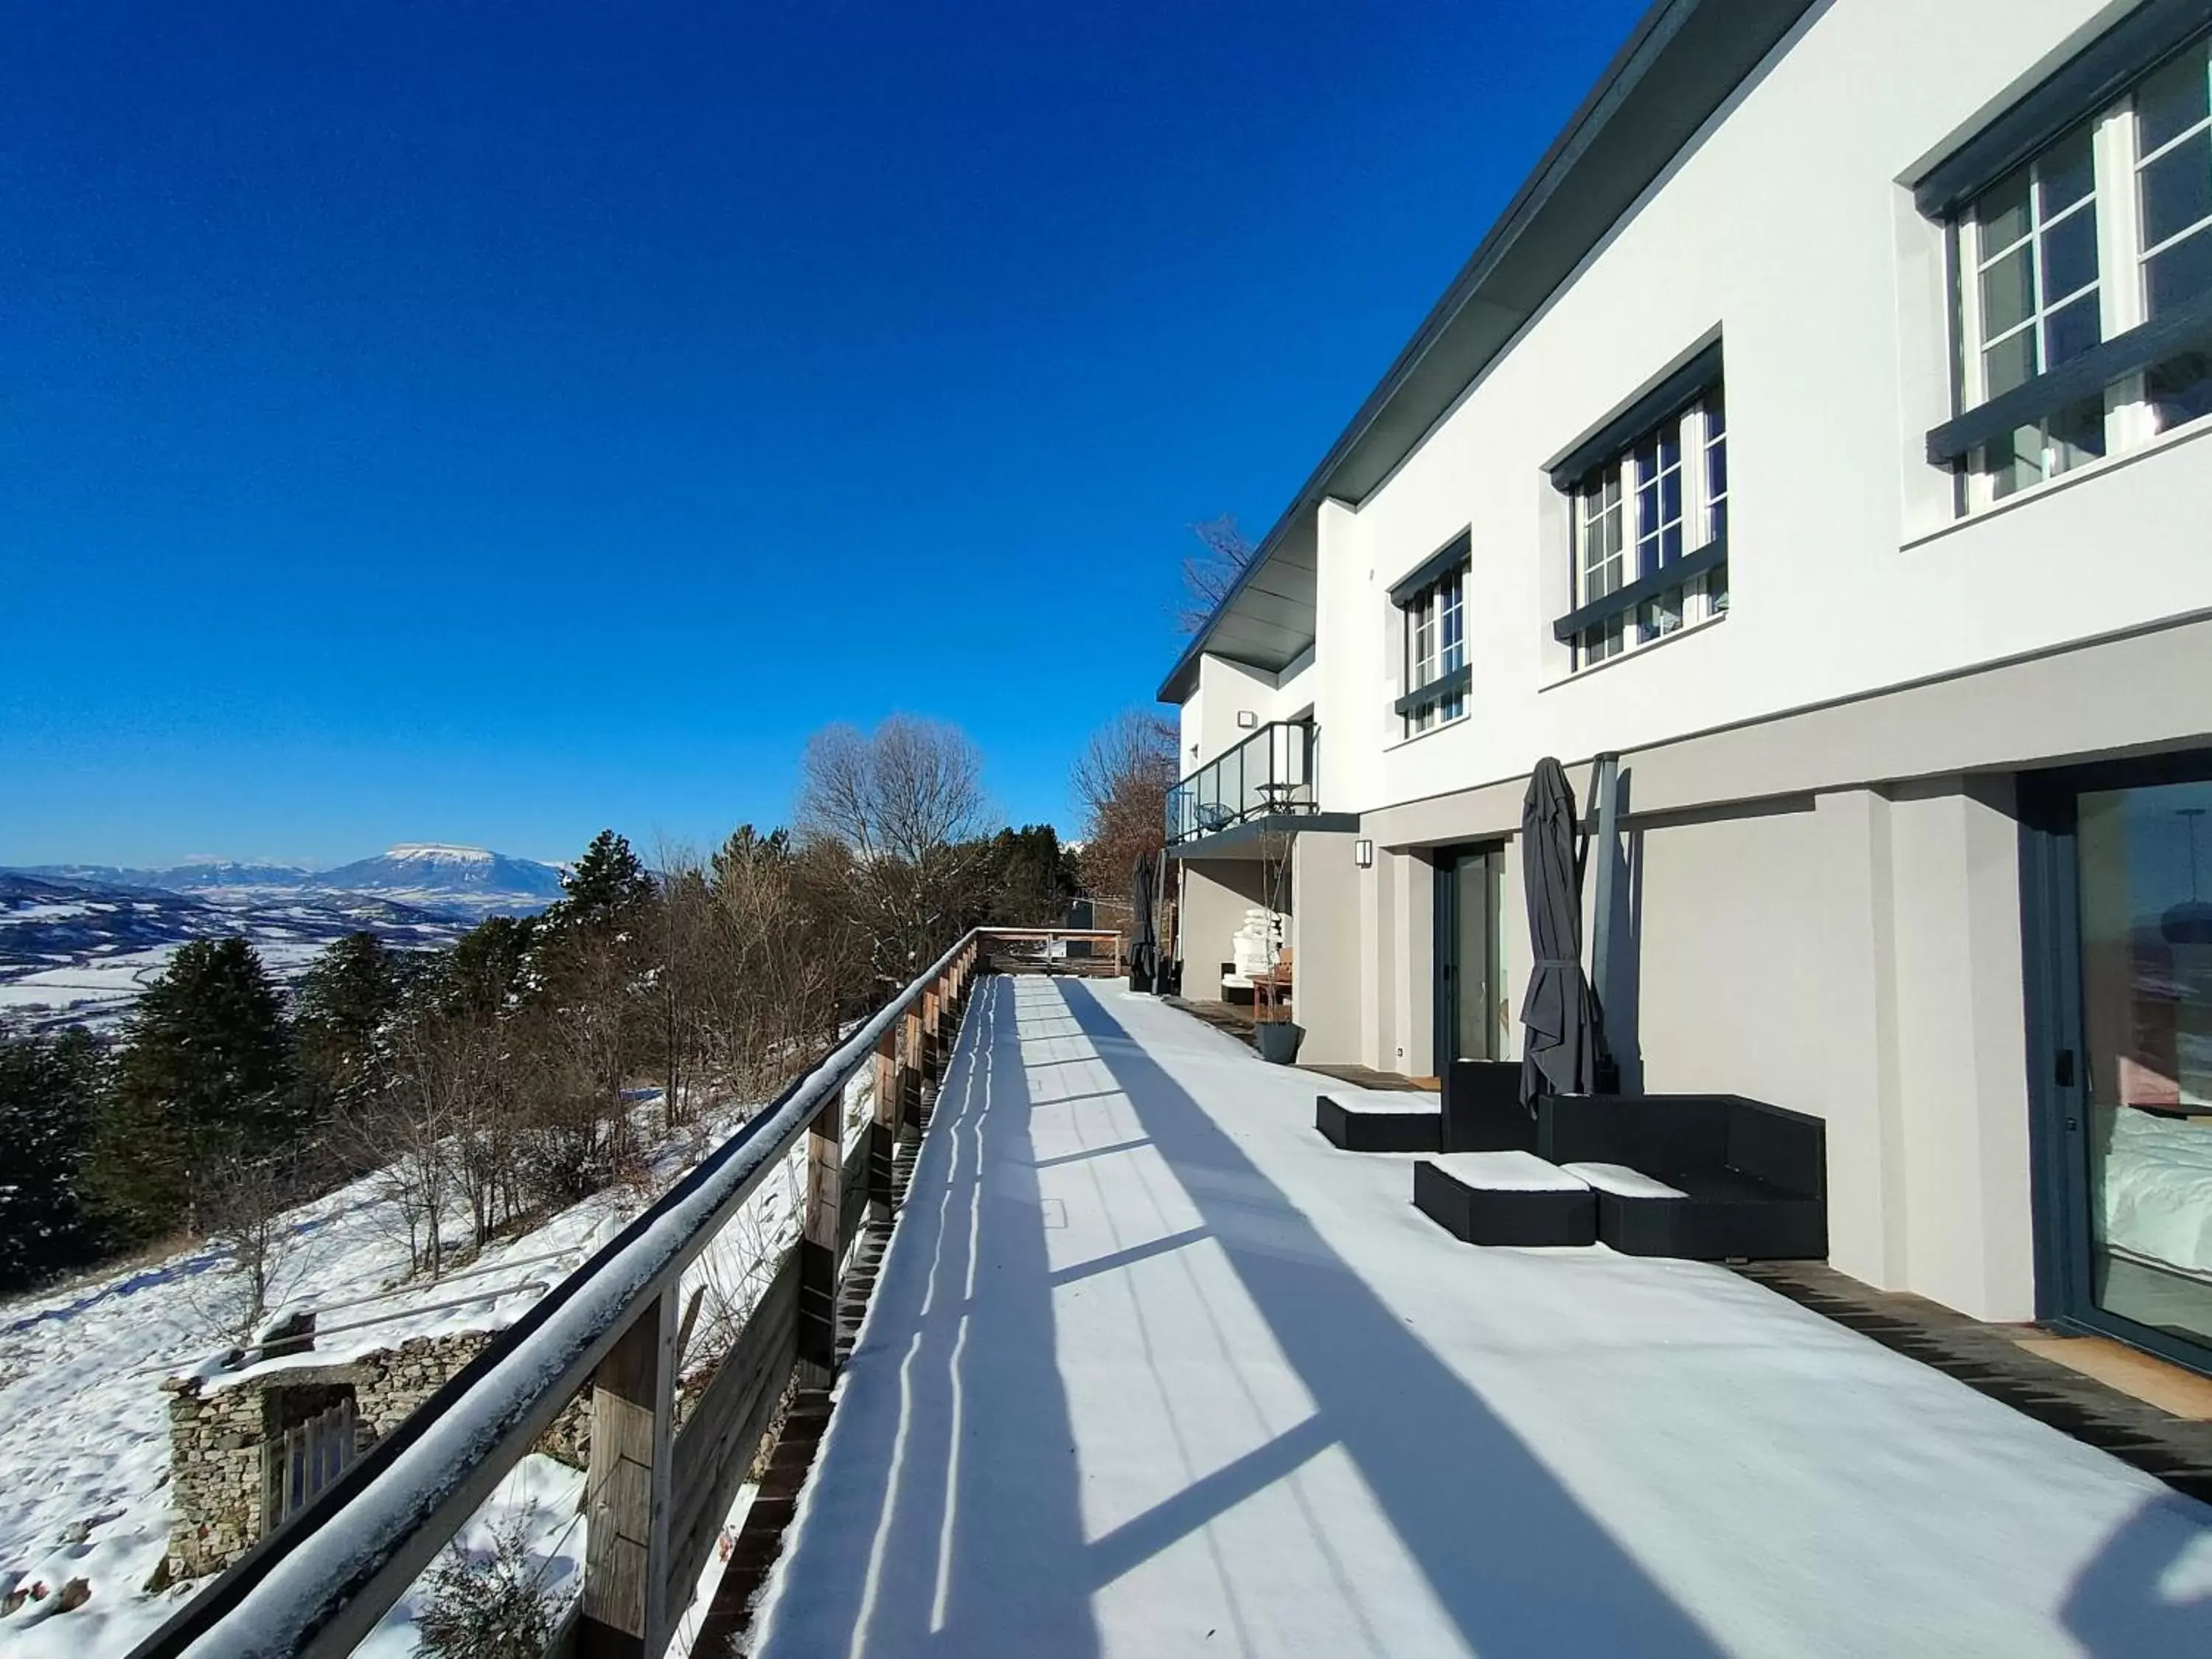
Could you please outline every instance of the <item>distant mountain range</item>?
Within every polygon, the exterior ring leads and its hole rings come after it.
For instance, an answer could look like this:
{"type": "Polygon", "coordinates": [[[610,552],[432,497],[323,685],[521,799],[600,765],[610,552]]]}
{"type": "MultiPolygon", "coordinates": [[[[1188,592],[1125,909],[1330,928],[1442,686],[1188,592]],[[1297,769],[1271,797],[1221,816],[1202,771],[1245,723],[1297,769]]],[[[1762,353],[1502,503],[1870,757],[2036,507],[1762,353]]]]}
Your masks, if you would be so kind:
{"type": "Polygon", "coordinates": [[[405,843],[380,855],[323,871],[285,865],[200,859],[162,868],[87,865],[48,865],[21,867],[6,873],[114,889],[155,889],[221,904],[251,899],[344,894],[374,894],[433,912],[445,911],[472,917],[535,913],[562,896],[561,872],[554,866],[477,848],[430,843],[405,843]]]}
{"type": "Polygon", "coordinates": [[[242,933],[280,982],[295,979],[329,944],[349,932],[368,930],[398,949],[446,945],[488,915],[535,914],[562,896],[561,871],[553,866],[475,848],[432,844],[402,844],[376,857],[322,871],[282,865],[204,859],[161,869],[66,864],[0,871],[0,1030],[38,1030],[79,1020],[99,1026],[119,1018],[182,943],[242,933]]]}

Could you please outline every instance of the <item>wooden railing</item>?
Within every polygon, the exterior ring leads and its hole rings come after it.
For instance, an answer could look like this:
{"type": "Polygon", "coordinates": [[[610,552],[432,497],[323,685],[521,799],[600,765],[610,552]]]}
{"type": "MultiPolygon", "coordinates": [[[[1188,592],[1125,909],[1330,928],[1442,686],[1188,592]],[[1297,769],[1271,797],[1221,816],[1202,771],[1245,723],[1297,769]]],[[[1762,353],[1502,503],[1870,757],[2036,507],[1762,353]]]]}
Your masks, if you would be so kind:
{"type": "Polygon", "coordinates": [[[1118,967],[1122,937],[1100,929],[972,931],[501,1334],[420,1408],[133,1650],[131,1659],[261,1659],[349,1654],[431,1563],[580,1389],[592,1389],[585,1575],[574,1644],[578,1653],[657,1659],[666,1645],[794,1368],[804,1382],[826,1386],[836,1366],[835,1313],[842,1263],[868,1208],[888,1219],[895,1146],[920,1133],[924,1079],[941,1073],[972,981],[993,945],[1063,939],[1107,945],[1118,967]],[[807,1164],[801,1234],[678,1431],[675,1402],[684,1273],[803,1140],[807,1164]],[[848,1149],[842,1137],[846,1084],[872,1066],[873,1112],[848,1149]]]}

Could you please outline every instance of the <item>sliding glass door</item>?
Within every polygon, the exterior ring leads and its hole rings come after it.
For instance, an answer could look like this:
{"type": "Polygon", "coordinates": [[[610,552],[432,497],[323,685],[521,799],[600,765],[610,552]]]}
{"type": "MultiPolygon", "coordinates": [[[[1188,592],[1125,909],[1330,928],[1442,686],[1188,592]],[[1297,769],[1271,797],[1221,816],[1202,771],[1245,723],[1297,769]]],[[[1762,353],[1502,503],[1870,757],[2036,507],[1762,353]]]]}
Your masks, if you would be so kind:
{"type": "Polygon", "coordinates": [[[2030,814],[2030,940],[2046,959],[2029,963],[2031,988],[2040,998],[2036,1063],[2040,1068],[2045,1288],[2051,1311],[2129,1337],[2203,1366],[2212,1363],[2212,757],[2200,762],[2082,774],[2042,794],[2030,814]]]}
{"type": "Polygon", "coordinates": [[[1503,1056],[1502,975],[1500,963],[1500,901],[1503,866],[1503,849],[1490,847],[1453,850],[1439,855],[1437,866],[1437,1070],[1440,1076],[1452,1060],[1492,1060],[1503,1056]]]}

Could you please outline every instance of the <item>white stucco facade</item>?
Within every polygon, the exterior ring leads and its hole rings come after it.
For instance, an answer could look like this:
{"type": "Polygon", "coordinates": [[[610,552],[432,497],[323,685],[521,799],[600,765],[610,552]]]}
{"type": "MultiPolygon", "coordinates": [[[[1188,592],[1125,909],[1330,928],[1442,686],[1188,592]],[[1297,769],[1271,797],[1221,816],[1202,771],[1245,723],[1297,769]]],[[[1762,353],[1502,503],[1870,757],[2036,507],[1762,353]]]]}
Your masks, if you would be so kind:
{"type": "Polygon", "coordinates": [[[1433,891],[1439,848],[1502,842],[1507,851],[1502,987],[1516,997],[1528,971],[1515,836],[1522,788],[1539,757],[1561,757],[1581,792],[1598,753],[1622,757],[1622,948],[1604,995],[1631,1087],[1740,1092],[1828,1121],[1832,1259],[1847,1272],[1991,1318],[2027,1319],[2038,1309],[2016,781],[2040,769],[2211,742],[2212,580],[2212,418],[2185,424],[1975,511],[1952,470],[1928,460],[1929,433],[1958,412],[1947,227],[1917,204],[1913,185],[2135,9],[2086,0],[1848,0],[1811,5],[1376,483],[1297,505],[1269,544],[1311,550],[1311,642],[1281,670],[1200,647],[1178,678],[1186,773],[1243,738],[1236,713],[1316,723],[1320,806],[1358,819],[1300,847],[1295,885],[1300,1012],[1311,1057],[1419,1075],[1436,1071],[1433,891]],[[1553,631],[1576,604],[1570,501],[1548,474],[1559,458],[1715,340],[1727,392],[1727,613],[1589,667],[1553,631]],[[1408,625],[1389,590],[1462,532],[1471,538],[1464,581],[1466,715],[1413,737],[1401,713],[1408,625]]]}

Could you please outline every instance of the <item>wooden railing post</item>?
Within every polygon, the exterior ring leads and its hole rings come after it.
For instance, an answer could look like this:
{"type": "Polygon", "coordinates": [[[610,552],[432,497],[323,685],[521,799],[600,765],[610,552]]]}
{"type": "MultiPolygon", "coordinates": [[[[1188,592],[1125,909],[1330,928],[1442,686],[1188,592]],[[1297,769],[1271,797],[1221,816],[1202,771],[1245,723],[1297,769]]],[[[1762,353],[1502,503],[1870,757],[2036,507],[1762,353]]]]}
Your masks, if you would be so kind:
{"type": "Polygon", "coordinates": [[[836,1314],[842,1179],[842,1096],[830,1101],[813,1121],[807,1141],[808,1172],[802,1233],[799,1243],[799,1294],[798,1316],[798,1349],[802,1380],[810,1387],[826,1388],[835,1375],[836,1314]]]}
{"type": "Polygon", "coordinates": [[[920,1133],[922,1086],[922,1029],[921,1014],[918,1001],[908,1009],[902,1023],[902,1060],[898,1136],[902,1140],[918,1138],[920,1133]]]}
{"type": "Polygon", "coordinates": [[[897,1030],[895,1026],[886,1031],[878,1045],[874,1059],[873,1109],[869,1139],[869,1191],[871,1218],[880,1223],[891,1219],[893,1158],[903,1095],[903,1081],[898,1058],[897,1030]]]}
{"type": "Polygon", "coordinates": [[[921,993],[922,1026],[921,1064],[926,1076],[933,1081],[942,1077],[942,1060],[939,1050],[940,981],[933,981],[921,993]]]}
{"type": "Polygon", "coordinates": [[[586,1496],[586,1551],[577,1646],[580,1659],[658,1659],[671,1629],[666,1589],[673,1437],[676,1319],[672,1289],[644,1309],[594,1373],[586,1496]]]}

